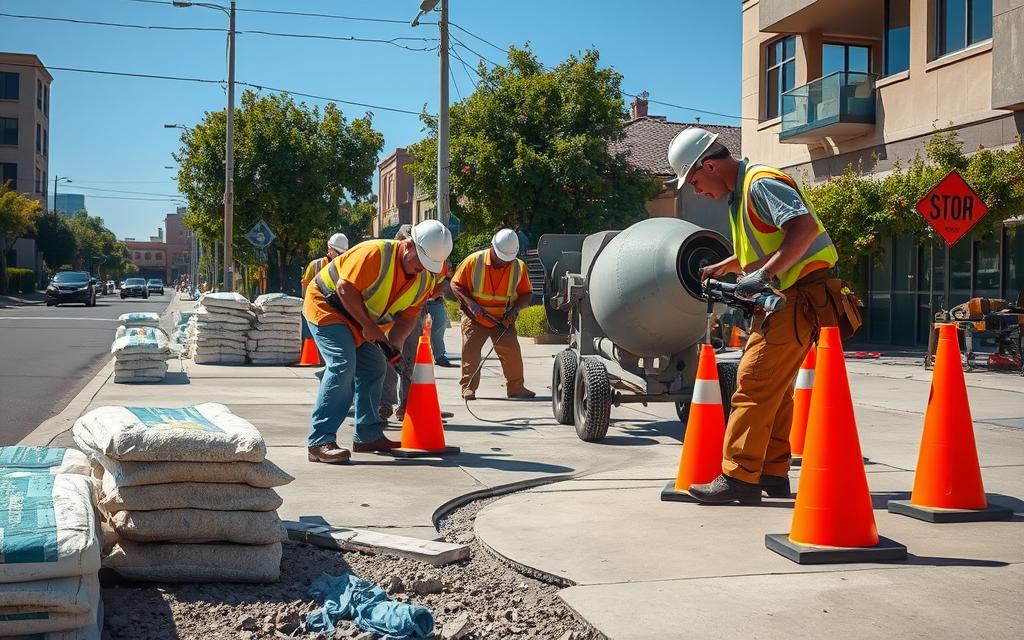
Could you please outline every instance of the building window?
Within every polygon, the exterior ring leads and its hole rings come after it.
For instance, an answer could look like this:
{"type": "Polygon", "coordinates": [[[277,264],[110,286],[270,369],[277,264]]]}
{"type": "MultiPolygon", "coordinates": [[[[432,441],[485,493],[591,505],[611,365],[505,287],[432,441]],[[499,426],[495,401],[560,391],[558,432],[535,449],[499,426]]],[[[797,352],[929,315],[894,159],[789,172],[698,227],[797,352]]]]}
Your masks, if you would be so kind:
{"type": "Polygon", "coordinates": [[[134,254],[134,258],[136,261],[141,260],[141,252],[137,251],[135,251],[134,254]]]}
{"type": "Polygon", "coordinates": [[[940,57],[963,49],[976,43],[992,38],[992,0],[937,0],[937,52],[940,57]]]}
{"type": "Polygon", "coordinates": [[[15,118],[0,118],[0,144],[5,145],[12,145],[17,146],[18,142],[18,120],[15,118]]]}
{"type": "Polygon", "coordinates": [[[822,77],[838,72],[869,73],[870,69],[870,48],[866,46],[835,43],[824,43],[822,57],[822,77]]]}
{"type": "Polygon", "coordinates": [[[144,259],[148,261],[149,260],[151,260],[151,252],[145,252],[144,255],[144,259]]]}
{"type": "Polygon", "coordinates": [[[765,83],[765,102],[764,107],[765,119],[769,120],[778,117],[780,113],[781,97],[783,93],[795,87],[795,36],[787,36],[770,43],[767,48],[767,59],[765,83]]]}
{"type": "Polygon", "coordinates": [[[0,72],[0,99],[9,100],[19,100],[19,86],[20,74],[13,72],[0,72]]]}
{"type": "Polygon", "coordinates": [[[39,193],[41,190],[40,185],[41,173],[38,167],[35,167],[34,174],[34,193],[39,193]]]}
{"type": "Polygon", "coordinates": [[[42,129],[41,125],[37,123],[36,126],[36,136],[35,140],[36,144],[36,152],[41,154],[42,150],[42,129]]]}
{"type": "Polygon", "coordinates": [[[48,85],[44,85],[44,114],[48,116],[49,112],[49,108],[50,96],[49,89],[48,85]]]}
{"type": "Polygon", "coordinates": [[[43,155],[46,156],[48,155],[48,130],[43,128],[43,155]]]}
{"type": "Polygon", "coordinates": [[[47,195],[48,189],[47,190],[48,180],[47,174],[44,170],[42,173],[42,180],[41,191],[44,197],[47,195]]]}
{"type": "Polygon", "coordinates": [[[158,261],[163,259],[163,253],[159,251],[155,252],[154,257],[158,261]]]}
{"type": "Polygon", "coordinates": [[[885,10],[884,55],[883,70],[885,75],[892,75],[909,69],[910,20],[910,0],[885,0],[885,10]]]}
{"type": "Polygon", "coordinates": [[[11,189],[18,190],[18,165],[15,163],[0,163],[0,184],[6,184],[10,182],[11,189]]]}
{"type": "Polygon", "coordinates": [[[41,111],[43,107],[42,84],[41,80],[37,78],[37,108],[41,111]]]}

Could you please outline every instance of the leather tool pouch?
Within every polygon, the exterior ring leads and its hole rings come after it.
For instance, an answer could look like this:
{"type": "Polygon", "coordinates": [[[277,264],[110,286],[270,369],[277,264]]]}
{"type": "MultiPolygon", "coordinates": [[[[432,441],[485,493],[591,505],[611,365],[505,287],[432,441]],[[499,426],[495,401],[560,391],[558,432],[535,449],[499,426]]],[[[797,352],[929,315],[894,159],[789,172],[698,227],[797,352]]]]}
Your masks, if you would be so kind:
{"type": "Polygon", "coordinates": [[[830,279],[825,282],[830,303],[833,307],[842,339],[849,339],[863,324],[863,318],[861,310],[864,306],[862,301],[844,280],[838,279],[830,279]]]}

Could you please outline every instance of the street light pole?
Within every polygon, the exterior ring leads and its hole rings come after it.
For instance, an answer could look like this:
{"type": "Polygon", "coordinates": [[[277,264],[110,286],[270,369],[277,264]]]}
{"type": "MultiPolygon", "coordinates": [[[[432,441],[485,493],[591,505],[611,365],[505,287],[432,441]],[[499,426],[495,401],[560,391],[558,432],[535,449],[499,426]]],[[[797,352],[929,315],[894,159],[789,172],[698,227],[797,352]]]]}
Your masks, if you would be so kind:
{"type": "MultiPolygon", "coordinates": [[[[58,182],[63,182],[72,183],[71,179],[67,177],[60,177],[56,175],[54,177],[53,200],[53,211],[57,211],[57,188],[58,182]]],[[[72,215],[70,212],[66,215],[72,215]]]]}

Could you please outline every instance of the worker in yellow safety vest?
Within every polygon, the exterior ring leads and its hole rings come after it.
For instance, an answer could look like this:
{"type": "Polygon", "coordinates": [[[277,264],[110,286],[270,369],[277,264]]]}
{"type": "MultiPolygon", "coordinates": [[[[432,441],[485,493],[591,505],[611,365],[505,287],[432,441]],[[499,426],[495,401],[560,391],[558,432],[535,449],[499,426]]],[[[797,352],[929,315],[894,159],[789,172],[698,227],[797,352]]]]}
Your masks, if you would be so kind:
{"type": "Polygon", "coordinates": [[[490,247],[469,255],[457,268],[451,283],[452,292],[459,301],[463,313],[462,328],[463,339],[461,356],[462,374],[460,382],[464,400],[475,400],[480,380],[481,349],[488,339],[492,341],[506,380],[506,393],[509,398],[533,398],[536,394],[524,386],[523,362],[515,324],[520,311],[530,304],[533,292],[524,262],[516,257],[520,248],[518,235],[510,229],[502,229],[495,234],[490,247]]]}
{"type": "Polygon", "coordinates": [[[384,349],[399,350],[417,322],[426,300],[434,295],[452,248],[451,232],[437,220],[425,220],[414,227],[408,240],[372,240],[361,243],[330,261],[316,274],[305,295],[303,313],[326,366],[312,415],[311,431],[307,439],[308,460],[339,465],[350,460],[350,451],[337,445],[337,432],[354,401],[355,407],[355,426],[353,450],[357,452],[384,451],[399,447],[399,443],[388,439],[383,433],[386,422],[378,414],[387,363],[384,349]]]}
{"type": "Polygon", "coordinates": [[[349,249],[349,242],[347,236],[342,233],[336,233],[328,240],[327,247],[327,252],[326,256],[315,259],[308,263],[301,278],[302,292],[304,298],[308,286],[319,272],[326,266],[328,262],[336,258],[349,249]]]}
{"type": "Polygon", "coordinates": [[[844,288],[842,281],[831,278],[830,271],[839,258],[833,242],[796,181],[779,169],[735,159],[714,133],[693,126],[679,133],[670,144],[667,158],[677,176],[676,187],[690,186],[696,194],[718,199],[728,198],[733,255],[703,269],[702,280],[738,273],[736,295],[750,298],[770,285],[780,289],[787,299],[783,308],[767,315],[762,311],[755,315],[754,324],[741,360],[725,440],[722,474],[710,483],[690,486],[689,491],[700,502],[758,504],[764,492],[773,497],[790,496],[788,472],[790,464],[789,433],[793,410],[791,384],[820,327],[838,325],[843,307],[836,298],[844,288]]]}

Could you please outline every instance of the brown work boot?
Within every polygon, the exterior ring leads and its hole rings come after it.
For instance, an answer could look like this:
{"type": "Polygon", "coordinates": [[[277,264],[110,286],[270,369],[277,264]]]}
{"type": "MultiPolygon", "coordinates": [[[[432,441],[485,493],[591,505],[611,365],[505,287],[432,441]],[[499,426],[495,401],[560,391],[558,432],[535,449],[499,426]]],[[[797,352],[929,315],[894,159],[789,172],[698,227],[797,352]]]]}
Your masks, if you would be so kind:
{"type": "Polygon", "coordinates": [[[465,388],[462,391],[462,398],[468,401],[472,400],[476,400],[475,392],[473,389],[465,388]]]}
{"type": "Polygon", "coordinates": [[[353,442],[353,451],[360,453],[375,452],[384,452],[401,447],[401,443],[396,441],[390,440],[385,435],[372,442],[365,443],[353,442]]]}
{"type": "Polygon", "coordinates": [[[691,485],[688,490],[690,495],[699,502],[706,504],[726,504],[737,502],[742,505],[755,505],[761,503],[761,487],[757,484],[748,483],[721,473],[710,483],[691,485]]]}
{"type": "Polygon", "coordinates": [[[520,399],[530,399],[535,397],[536,393],[524,387],[514,390],[507,390],[507,398],[520,399]]]}
{"type": "Polygon", "coordinates": [[[308,460],[311,462],[317,462],[329,464],[345,464],[349,462],[351,454],[349,450],[338,446],[336,443],[332,442],[312,447],[308,447],[308,460]]]}

